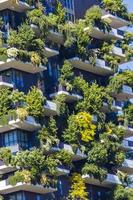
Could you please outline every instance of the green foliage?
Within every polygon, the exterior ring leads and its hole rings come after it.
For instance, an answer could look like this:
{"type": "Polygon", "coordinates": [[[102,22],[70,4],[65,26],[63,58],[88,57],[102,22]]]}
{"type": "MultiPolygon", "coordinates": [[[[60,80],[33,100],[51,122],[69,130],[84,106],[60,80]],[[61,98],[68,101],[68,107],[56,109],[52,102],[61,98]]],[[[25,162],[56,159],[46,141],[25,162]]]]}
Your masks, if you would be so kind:
{"type": "Polygon", "coordinates": [[[128,14],[126,6],[124,4],[123,0],[102,0],[103,6],[105,9],[105,10],[109,11],[113,14],[123,18],[126,19],[128,19],[128,14]]]}
{"type": "Polygon", "coordinates": [[[64,46],[67,47],[71,47],[76,41],[77,40],[73,37],[75,36],[77,32],[76,31],[76,27],[75,23],[66,22],[63,26],[62,30],[64,37],[64,46]]]}
{"type": "Polygon", "coordinates": [[[131,188],[125,188],[125,187],[121,185],[117,185],[119,186],[116,186],[113,192],[112,198],[114,199],[112,200],[132,200],[133,198],[133,189],[131,188]]]}
{"type": "Polygon", "coordinates": [[[91,27],[94,26],[98,27],[99,29],[105,32],[106,31],[108,31],[108,33],[111,29],[110,25],[110,21],[103,19],[102,18],[102,14],[103,16],[101,8],[98,6],[92,6],[91,8],[86,11],[85,17],[85,21],[86,25],[91,27]]]}
{"type": "Polygon", "coordinates": [[[124,110],[124,115],[127,121],[129,122],[133,122],[133,104],[129,104],[124,110]]]}
{"type": "Polygon", "coordinates": [[[59,160],[60,160],[61,163],[66,166],[71,167],[72,165],[73,154],[70,152],[66,150],[63,149],[61,150],[57,153],[56,152],[55,158],[59,160]]]}
{"type": "Polygon", "coordinates": [[[38,27],[40,31],[40,38],[43,38],[45,40],[46,37],[48,33],[48,25],[49,23],[48,18],[41,9],[34,9],[30,11],[29,11],[27,15],[29,22],[30,23],[31,23],[38,26],[38,27]]]}
{"type": "Polygon", "coordinates": [[[95,133],[95,129],[96,129],[95,125],[94,125],[92,120],[93,120],[92,116],[88,113],[84,112],[81,112],[76,115],[71,115],[68,119],[68,126],[65,130],[63,134],[63,139],[64,137],[65,142],[67,142],[72,145],[78,145],[76,146],[82,149],[84,145],[89,145],[94,138],[95,133]]]}
{"type": "Polygon", "coordinates": [[[119,71],[118,70],[119,65],[121,60],[120,59],[118,56],[114,56],[106,54],[104,55],[104,59],[107,63],[108,62],[109,65],[113,70],[115,72],[119,71]]]}
{"type": "Polygon", "coordinates": [[[27,151],[18,152],[16,156],[13,156],[11,163],[13,166],[18,167],[19,167],[21,171],[26,169],[30,171],[32,176],[32,181],[38,182],[40,180],[40,176],[42,172],[43,172],[46,167],[46,159],[44,155],[43,156],[43,152],[38,149],[35,149],[31,151],[25,150],[27,151]]]}
{"type": "Polygon", "coordinates": [[[0,18],[0,30],[2,27],[4,22],[3,21],[1,16],[0,18]]]}
{"type": "Polygon", "coordinates": [[[98,49],[98,55],[103,58],[107,63],[108,61],[109,66],[115,71],[113,72],[117,72],[119,66],[120,60],[120,58],[118,56],[112,55],[114,46],[114,41],[109,41],[111,42],[103,42],[103,43],[100,49],[98,49]]]}
{"type": "Polygon", "coordinates": [[[59,116],[64,115],[66,114],[67,116],[68,108],[65,102],[66,98],[66,95],[62,94],[61,95],[57,95],[54,100],[55,104],[56,102],[57,107],[57,111],[59,116]]]}
{"type": "Polygon", "coordinates": [[[82,111],[89,112],[89,113],[97,115],[98,119],[98,129],[101,129],[102,125],[103,127],[105,116],[104,117],[104,113],[101,112],[101,110],[103,106],[103,102],[107,102],[109,106],[110,109],[113,101],[111,96],[110,96],[108,91],[104,87],[97,85],[99,84],[93,83],[90,85],[83,79],[79,77],[74,79],[74,85],[76,85],[77,89],[79,89],[81,92],[82,90],[83,98],[81,101],[77,102],[76,108],[78,111],[82,111]]]}
{"type": "Polygon", "coordinates": [[[29,114],[30,115],[36,118],[42,117],[44,114],[44,110],[45,98],[42,93],[38,88],[34,87],[28,92],[28,93],[26,97],[26,102],[27,110],[29,114]]]}
{"type": "Polygon", "coordinates": [[[11,94],[11,100],[14,105],[18,106],[23,105],[25,101],[25,97],[26,97],[24,93],[22,92],[17,91],[19,90],[13,90],[13,92],[11,94]]]}
{"type": "Polygon", "coordinates": [[[35,39],[35,35],[34,31],[30,28],[28,24],[23,24],[23,25],[19,27],[18,32],[13,30],[10,32],[10,36],[8,40],[8,44],[12,47],[16,47],[17,49],[30,50],[32,45],[33,40],[35,39]]]}
{"type": "Polygon", "coordinates": [[[4,200],[4,198],[1,194],[0,196],[0,200],[4,200]]]}
{"type": "Polygon", "coordinates": [[[129,177],[131,176],[126,173],[121,171],[117,171],[119,172],[117,173],[119,178],[123,185],[123,186],[128,187],[129,186],[130,188],[130,186],[133,182],[132,177],[129,177]]]}
{"type": "Polygon", "coordinates": [[[46,159],[47,172],[48,174],[56,176],[57,174],[57,167],[61,164],[60,160],[53,155],[54,156],[50,155],[52,156],[48,156],[46,159]]]}
{"type": "Polygon", "coordinates": [[[126,61],[129,61],[133,56],[133,51],[131,46],[130,48],[130,43],[132,43],[133,39],[133,33],[131,32],[127,32],[124,34],[124,38],[121,42],[120,45],[125,54],[126,58],[126,61]]]}
{"type": "Polygon", "coordinates": [[[83,180],[81,175],[76,173],[74,173],[71,179],[71,188],[69,192],[69,198],[72,200],[88,200],[88,193],[86,192],[86,188],[84,180],[83,180]]]}
{"type": "Polygon", "coordinates": [[[91,27],[88,31],[84,31],[85,26],[85,22],[81,20],[79,20],[75,25],[74,35],[75,37],[75,45],[76,49],[75,50],[77,55],[84,60],[87,59],[91,60],[90,57],[92,57],[92,51],[88,51],[87,48],[90,43],[91,45],[91,38],[89,37],[89,33],[91,33],[91,27]]]}
{"type": "Polygon", "coordinates": [[[98,142],[95,142],[93,147],[88,153],[88,161],[89,163],[93,163],[97,165],[101,166],[104,164],[102,163],[107,163],[107,159],[108,155],[107,148],[104,148],[102,144],[98,142]]]}
{"type": "Polygon", "coordinates": [[[118,167],[121,166],[124,161],[125,157],[124,151],[123,151],[121,147],[121,143],[124,137],[124,130],[111,123],[106,125],[106,128],[104,133],[100,135],[100,139],[102,147],[107,150],[107,164],[105,161],[104,164],[107,165],[109,164],[111,167],[112,169],[112,166],[118,167]]]}
{"type": "Polygon", "coordinates": [[[98,114],[98,110],[99,112],[103,106],[103,103],[104,101],[109,103],[109,104],[111,107],[112,99],[109,94],[104,87],[97,85],[99,84],[93,83],[90,85],[82,79],[78,77],[78,78],[75,79],[75,83],[77,86],[77,88],[81,90],[83,94],[83,100],[77,103],[77,109],[83,111],[89,112],[94,114],[98,114]]]}
{"type": "Polygon", "coordinates": [[[12,157],[12,155],[10,149],[6,148],[0,148],[0,160],[2,160],[3,161],[5,165],[9,165],[11,161],[12,157]]]}
{"type": "Polygon", "coordinates": [[[2,116],[7,114],[10,107],[11,100],[10,97],[11,91],[10,90],[6,88],[2,88],[1,90],[0,88],[0,117],[2,117],[2,116]]]}
{"type": "Polygon", "coordinates": [[[63,65],[60,71],[60,75],[59,80],[60,85],[66,87],[67,92],[68,91],[71,91],[73,88],[72,82],[74,77],[73,69],[71,63],[69,61],[65,60],[63,65]]]}
{"type": "Polygon", "coordinates": [[[59,0],[56,0],[55,3],[55,12],[54,13],[57,18],[57,23],[60,25],[65,23],[65,10],[59,0]]]}
{"type": "Polygon", "coordinates": [[[40,62],[45,63],[47,61],[45,57],[45,52],[44,48],[45,44],[44,43],[44,39],[38,38],[36,36],[34,32],[30,26],[29,27],[28,23],[23,23],[18,29],[18,31],[11,30],[13,31],[10,32],[10,36],[8,40],[8,43],[10,47],[14,47],[18,49],[18,56],[19,58],[23,58],[27,61],[25,58],[26,55],[27,60],[29,57],[32,62],[33,53],[40,61],[39,63],[40,65],[40,62]]]}
{"type": "Polygon", "coordinates": [[[14,175],[9,177],[8,180],[10,185],[14,186],[19,182],[24,182],[24,178],[21,173],[22,172],[17,171],[17,173],[16,171],[14,175]]]}
{"type": "Polygon", "coordinates": [[[115,168],[122,166],[123,161],[124,163],[125,156],[124,152],[121,147],[121,145],[120,145],[123,139],[124,135],[124,130],[119,128],[111,123],[107,125],[104,133],[100,134],[99,139],[99,141],[95,141],[92,143],[92,147],[88,152],[88,158],[86,163],[84,167],[83,168],[83,173],[85,174],[87,173],[91,175],[91,174],[96,178],[97,178],[101,181],[102,181],[106,178],[107,170],[112,170],[115,168]]]}
{"type": "Polygon", "coordinates": [[[91,175],[89,176],[99,180],[101,182],[105,180],[107,176],[107,172],[106,169],[99,167],[98,166],[94,164],[90,164],[86,163],[82,170],[82,172],[85,176],[86,174],[91,175]]]}
{"type": "MultiPolygon", "coordinates": [[[[0,61],[1,61],[5,62],[7,59],[7,49],[5,48],[0,48],[0,61]]],[[[1,45],[1,44],[0,43],[0,45],[1,45]]]]}
{"type": "Polygon", "coordinates": [[[54,146],[56,145],[60,142],[59,141],[57,137],[57,130],[56,121],[51,117],[48,121],[48,122],[47,126],[43,127],[41,131],[40,129],[39,135],[39,139],[41,144],[42,149],[45,151],[47,151],[51,149],[53,145],[54,146]]]}
{"type": "Polygon", "coordinates": [[[127,71],[122,72],[124,73],[117,74],[114,76],[110,78],[110,81],[108,86],[108,90],[111,92],[120,92],[120,89],[121,91],[123,85],[127,85],[131,87],[133,87],[133,83],[132,79],[133,75],[133,71],[125,70],[127,71]]]}

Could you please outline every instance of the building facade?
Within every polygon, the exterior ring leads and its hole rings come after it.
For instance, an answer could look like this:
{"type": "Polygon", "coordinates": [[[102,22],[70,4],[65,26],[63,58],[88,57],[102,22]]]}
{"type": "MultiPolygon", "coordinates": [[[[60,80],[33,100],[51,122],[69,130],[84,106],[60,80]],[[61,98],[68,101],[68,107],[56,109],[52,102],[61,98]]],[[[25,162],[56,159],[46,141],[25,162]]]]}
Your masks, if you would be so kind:
{"type": "Polygon", "coordinates": [[[6,200],[63,200],[67,199],[110,200],[116,200],[115,195],[112,198],[111,194],[118,188],[115,186],[121,186],[124,193],[126,187],[131,188],[133,187],[132,183],[123,182],[123,175],[132,180],[133,172],[133,142],[132,138],[133,134],[132,113],[131,114],[132,104],[128,102],[133,96],[133,85],[132,72],[120,72],[118,68],[120,64],[132,59],[132,51],[130,47],[132,36],[127,38],[124,32],[119,29],[129,24],[129,18],[118,15],[109,9],[97,7],[95,11],[102,13],[102,15],[98,20],[90,14],[88,18],[75,23],[75,19],[82,18],[86,11],[94,5],[98,5],[99,1],[75,0],[67,0],[61,1],[63,6],[62,10],[58,10],[60,4],[52,0],[41,1],[43,6],[43,10],[39,9],[36,1],[21,0],[17,1],[5,0],[0,0],[0,105],[0,174],[2,178],[0,182],[0,198],[6,200]],[[85,187],[82,192],[72,198],[72,191],[73,191],[71,179],[75,173],[79,174],[80,180],[85,187]],[[65,12],[64,20],[61,20],[63,8],[64,8],[65,12]],[[48,15],[54,15],[47,19],[48,15]],[[108,20],[109,24],[103,23],[108,20]],[[86,194],[82,196],[85,190],[86,194]]]}

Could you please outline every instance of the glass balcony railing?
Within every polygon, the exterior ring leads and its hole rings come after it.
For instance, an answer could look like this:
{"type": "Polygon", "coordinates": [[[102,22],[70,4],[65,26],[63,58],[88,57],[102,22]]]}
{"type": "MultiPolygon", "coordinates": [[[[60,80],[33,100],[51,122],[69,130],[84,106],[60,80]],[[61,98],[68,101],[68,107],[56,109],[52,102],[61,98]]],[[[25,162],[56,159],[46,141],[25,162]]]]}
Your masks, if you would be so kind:
{"type": "Polygon", "coordinates": [[[114,101],[113,104],[113,106],[117,107],[121,107],[121,109],[124,105],[124,103],[120,101],[114,101]]]}
{"type": "Polygon", "coordinates": [[[133,148],[133,141],[132,141],[125,139],[124,138],[123,145],[125,147],[129,147],[133,148]]]}
{"type": "Polygon", "coordinates": [[[11,77],[7,76],[0,75],[0,82],[3,82],[12,84],[12,80],[11,77]]]}

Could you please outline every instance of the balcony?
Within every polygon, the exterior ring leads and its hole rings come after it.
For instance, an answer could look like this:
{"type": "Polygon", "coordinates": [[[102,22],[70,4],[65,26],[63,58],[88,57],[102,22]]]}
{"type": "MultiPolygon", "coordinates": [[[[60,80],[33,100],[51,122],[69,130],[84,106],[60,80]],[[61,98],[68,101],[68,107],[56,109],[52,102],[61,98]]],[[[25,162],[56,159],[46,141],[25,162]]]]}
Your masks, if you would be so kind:
{"type": "Polygon", "coordinates": [[[0,175],[6,174],[7,173],[12,172],[16,169],[15,168],[9,165],[5,165],[3,162],[3,161],[0,160],[0,175]]]}
{"type": "Polygon", "coordinates": [[[100,59],[96,59],[96,61],[95,65],[91,64],[90,61],[86,60],[84,61],[78,57],[74,57],[74,58],[69,59],[73,66],[73,67],[83,70],[90,72],[94,74],[105,76],[108,75],[112,75],[114,73],[112,69],[110,67],[106,66],[106,62],[104,60],[100,59]]]}
{"type": "Polygon", "coordinates": [[[45,48],[45,52],[44,52],[46,57],[50,58],[51,57],[55,56],[59,54],[59,51],[52,48],[46,47],[45,48]]]}
{"type": "Polygon", "coordinates": [[[123,52],[122,48],[114,46],[112,50],[112,54],[116,56],[120,57],[121,60],[120,61],[121,64],[125,62],[126,62],[126,56],[123,52]]]}
{"type": "Polygon", "coordinates": [[[57,174],[55,175],[60,176],[65,176],[69,175],[70,171],[67,167],[63,166],[60,166],[56,168],[57,172],[57,174]]]}
{"type": "Polygon", "coordinates": [[[57,115],[57,106],[54,102],[47,100],[45,105],[44,106],[44,115],[47,116],[53,116],[57,115]]]}
{"type": "Polygon", "coordinates": [[[56,191],[56,189],[51,187],[44,187],[41,185],[35,185],[28,183],[24,183],[20,182],[18,183],[14,186],[10,185],[8,181],[9,180],[2,180],[4,181],[0,181],[0,194],[4,194],[3,195],[15,192],[21,191],[34,192],[32,193],[43,194],[52,193],[56,191]]]}
{"type": "MultiPolygon", "coordinates": [[[[119,30],[112,28],[111,31],[107,32],[107,31],[104,32],[97,27],[93,27],[92,32],[91,31],[90,36],[95,38],[98,39],[107,41],[114,40],[122,40],[123,38],[123,32],[119,30]]],[[[83,30],[88,31],[89,31],[89,27],[87,27],[83,30]]]]}
{"type": "Polygon", "coordinates": [[[11,146],[7,146],[9,147],[7,148],[11,150],[11,153],[15,154],[16,153],[23,150],[23,149],[20,144],[17,143],[11,146]]]}
{"type": "Polygon", "coordinates": [[[125,160],[121,168],[121,170],[127,173],[132,175],[133,173],[133,160],[125,159],[125,160]]]}
{"type": "Polygon", "coordinates": [[[26,12],[29,8],[30,10],[30,6],[23,0],[20,0],[16,3],[12,2],[14,1],[8,0],[0,0],[0,11],[8,9],[11,10],[18,12],[26,12]]]}
{"type": "Polygon", "coordinates": [[[45,154],[51,154],[59,152],[61,150],[59,146],[59,145],[55,146],[54,146],[50,149],[45,152],[45,154]]]}
{"type": "Polygon", "coordinates": [[[112,94],[114,97],[121,101],[128,100],[132,98],[133,98],[133,90],[130,86],[124,85],[123,85],[120,91],[115,93],[115,92],[112,94]]]}
{"type": "Polygon", "coordinates": [[[122,127],[125,131],[125,137],[129,137],[133,136],[133,124],[132,126],[130,125],[126,126],[122,125],[119,126],[122,127]]]}
{"type": "MultiPolygon", "coordinates": [[[[61,44],[59,45],[64,44],[64,39],[63,34],[58,32],[57,30],[53,28],[54,29],[50,29],[47,37],[48,40],[54,42],[52,43],[61,44]]],[[[36,34],[37,35],[39,36],[40,35],[40,31],[37,25],[36,24],[32,24],[30,25],[33,30],[36,34]]]]}
{"type": "Polygon", "coordinates": [[[107,113],[111,111],[112,110],[117,112],[118,111],[122,111],[122,107],[124,106],[123,102],[117,101],[113,101],[112,108],[113,109],[110,109],[108,103],[107,102],[103,102],[103,106],[101,110],[102,112],[107,113]]]}
{"type": "Polygon", "coordinates": [[[50,98],[54,98],[59,95],[64,95],[65,96],[65,100],[68,104],[69,103],[83,99],[82,98],[82,96],[77,93],[75,92],[77,91],[74,91],[70,92],[66,91],[66,89],[62,87],[60,87],[58,91],[50,94],[50,98]]]}
{"type": "Polygon", "coordinates": [[[3,71],[10,69],[13,69],[11,68],[15,69],[29,73],[32,73],[33,74],[41,72],[45,70],[45,67],[41,66],[37,67],[39,66],[34,66],[32,63],[20,61],[21,60],[11,59],[7,59],[7,61],[6,62],[0,61],[0,72],[3,71]]]}
{"type": "Polygon", "coordinates": [[[8,121],[7,123],[3,123],[3,119],[2,122],[0,119],[0,133],[2,133],[10,131],[16,129],[14,128],[16,127],[9,125],[8,121]]]}
{"type": "Polygon", "coordinates": [[[76,152],[73,151],[72,146],[67,144],[63,144],[62,148],[67,151],[71,153],[72,153],[73,157],[73,161],[77,161],[82,160],[87,158],[88,157],[84,154],[78,149],[77,148],[76,152]]]}
{"type": "Polygon", "coordinates": [[[64,42],[64,38],[62,34],[58,32],[54,29],[52,29],[49,31],[48,38],[47,36],[48,40],[49,40],[55,43],[59,44],[63,44],[64,42]]]}
{"type": "Polygon", "coordinates": [[[133,141],[128,139],[124,139],[122,143],[123,148],[126,150],[133,150],[133,141]]]}
{"type": "Polygon", "coordinates": [[[120,101],[113,101],[112,108],[114,111],[122,111],[123,106],[124,108],[124,103],[120,101]]]}
{"type": "Polygon", "coordinates": [[[128,25],[129,23],[129,22],[115,15],[113,15],[109,13],[105,13],[102,17],[102,19],[106,19],[109,20],[111,27],[116,28],[117,29],[128,25]]]}
{"type": "Polygon", "coordinates": [[[14,115],[8,115],[10,116],[5,116],[5,118],[1,119],[0,124],[0,133],[1,133],[13,130],[19,128],[17,129],[27,130],[25,131],[30,131],[30,132],[38,130],[41,126],[40,124],[36,123],[34,118],[30,116],[29,116],[23,121],[16,117],[18,116],[14,115]]]}
{"type": "Polygon", "coordinates": [[[118,184],[122,184],[118,177],[118,176],[112,174],[108,174],[106,179],[101,183],[99,180],[94,178],[89,175],[84,175],[82,176],[86,183],[89,184],[100,186],[105,187],[109,187],[109,188],[113,186],[118,184]]]}
{"type": "Polygon", "coordinates": [[[32,132],[33,131],[35,131],[41,128],[41,125],[37,123],[36,122],[34,118],[30,116],[29,116],[23,121],[18,118],[13,118],[9,121],[9,125],[10,125],[16,128],[32,132]]]}
{"type": "Polygon", "coordinates": [[[0,88],[13,88],[13,85],[11,81],[10,77],[4,76],[0,76],[0,88]]]}

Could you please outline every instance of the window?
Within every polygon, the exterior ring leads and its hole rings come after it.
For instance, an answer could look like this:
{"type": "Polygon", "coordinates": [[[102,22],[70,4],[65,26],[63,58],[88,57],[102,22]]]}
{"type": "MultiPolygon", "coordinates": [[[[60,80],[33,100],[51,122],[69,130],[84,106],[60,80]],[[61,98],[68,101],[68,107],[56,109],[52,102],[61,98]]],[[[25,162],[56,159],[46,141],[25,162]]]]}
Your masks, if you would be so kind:
{"type": "Polygon", "coordinates": [[[15,130],[13,131],[8,133],[4,133],[3,136],[3,144],[5,147],[12,146],[18,144],[22,146],[20,147],[27,148],[28,146],[28,137],[26,132],[22,132],[19,130],[15,130]]]}
{"type": "Polygon", "coordinates": [[[24,193],[20,192],[22,193],[18,193],[10,195],[9,195],[8,199],[11,200],[25,200],[25,196],[24,193]]]}
{"type": "Polygon", "coordinates": [[[69,9],[73,10],[73,0],[65,0],[65,7],[69,9]]]}
{"type": "Polygon", "coordinates": [[[50,77],[52,77],[52,81],[54,82],[57,81],[58,77],[58,73],[59,67],[56,62],[49,62],[48,65],[48,72],[50,77]]]}
{"type": "Polygon", "coordinates": [[[23,76],[22,72],[18,71],[13,71],[13,77],[12,77],[14,84],[15,82],[16,87],[18,87],[23,88],[24,86],[23,76]]]}
{"type": "Polygon", "coordinates": [[[36,200],[41,200],[41,196],[39,195],[37,195],[36,198],[36,200]]]}

